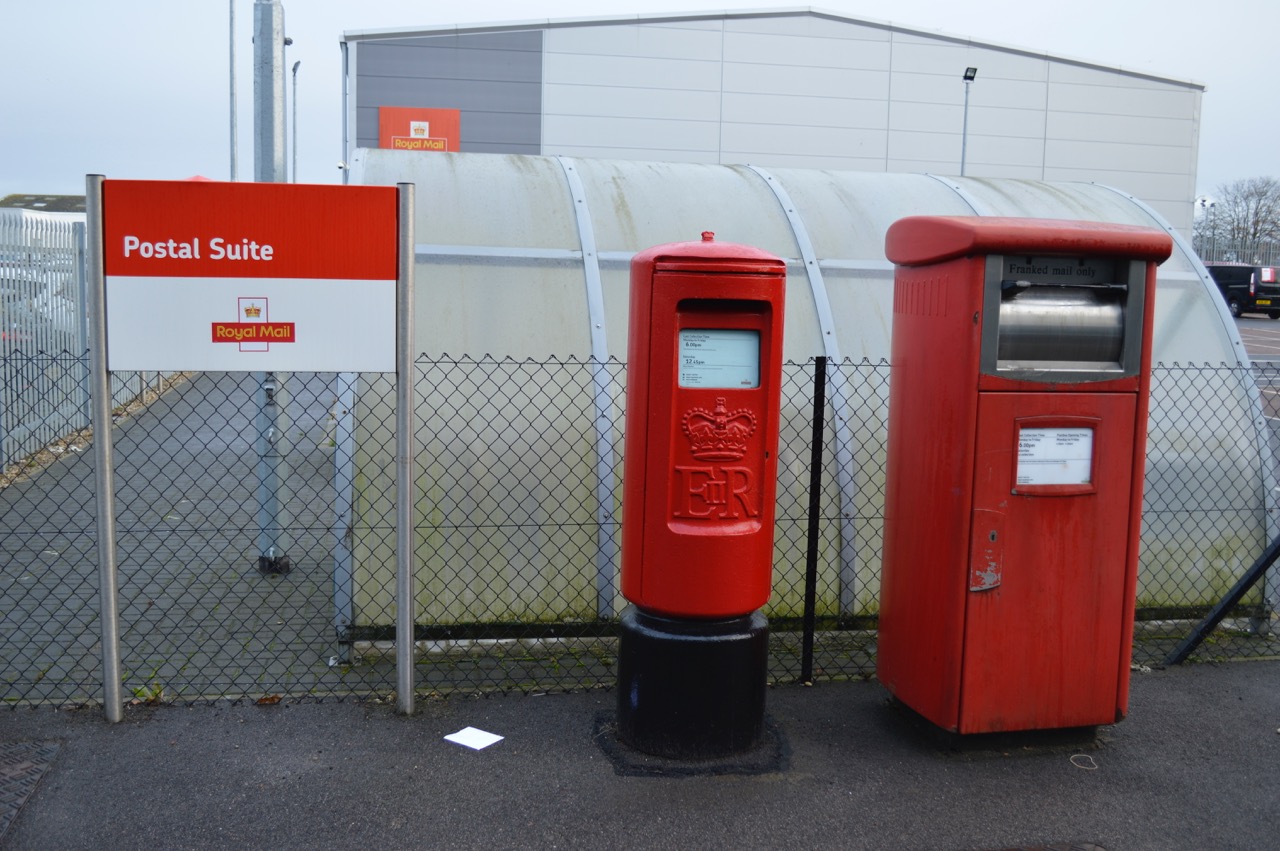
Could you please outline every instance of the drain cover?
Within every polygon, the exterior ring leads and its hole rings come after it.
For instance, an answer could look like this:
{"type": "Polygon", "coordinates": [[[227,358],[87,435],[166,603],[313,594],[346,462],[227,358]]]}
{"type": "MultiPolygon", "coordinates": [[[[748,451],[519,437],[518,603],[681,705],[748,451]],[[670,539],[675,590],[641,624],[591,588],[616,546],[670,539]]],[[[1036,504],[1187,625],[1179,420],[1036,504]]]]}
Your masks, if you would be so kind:
{"type": "Polygon", "coordinates": [[[51,765],[60,748],[59,742],[0,742],[0,841],[14,821],[22,807],[34,792],[40,780],[51,765]]]}

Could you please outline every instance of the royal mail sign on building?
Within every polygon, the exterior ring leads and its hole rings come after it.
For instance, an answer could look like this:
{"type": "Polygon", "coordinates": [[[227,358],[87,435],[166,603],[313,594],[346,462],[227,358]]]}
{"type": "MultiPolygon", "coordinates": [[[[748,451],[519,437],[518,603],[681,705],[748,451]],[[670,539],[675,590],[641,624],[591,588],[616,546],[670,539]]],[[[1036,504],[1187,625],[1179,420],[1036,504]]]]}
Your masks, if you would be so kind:
{"type": "Polygon", "coordinates": [[[102,220],[108,370],[347,371],[395,372],[396,366],[396,293],[398,266],[398,204],[396,187],[203,182],[104,180],[102,220]]]}

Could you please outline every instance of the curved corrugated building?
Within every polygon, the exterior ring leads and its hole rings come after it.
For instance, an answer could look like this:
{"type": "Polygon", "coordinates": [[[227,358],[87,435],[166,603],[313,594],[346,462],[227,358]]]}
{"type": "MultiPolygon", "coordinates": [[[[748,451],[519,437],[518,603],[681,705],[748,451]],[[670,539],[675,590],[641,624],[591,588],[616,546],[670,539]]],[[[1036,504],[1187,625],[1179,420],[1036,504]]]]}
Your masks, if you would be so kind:
{"type": "MultiPolygon", "coordinates": [[[[1174,234],[1175,252],[1159,269],[1153,359],[1163,365],[1247,363],[1233,323],[1200,263],[1174,229],[1146,203],[1122,191],[1098,184],[551,157],[360,150],[352,159],[353,183],[416,185],[416,351],[435,359],[445,356],[604,361],[626,358],[629,258],[655,244],[692,240],[708,229],[720,240],[758,246],[788,263],[785,358],[799,362],[818,355],[873,365],[890,357],[893,270],[882,248],[888,225],[907,215],[974,215],[1086,220],[1156,227],[1174,234]]],[[[546,599],[496,602],[489,609],[540,620],[547,599],[556,600],[555,617],[610,615],[621,602],[614,583],[622,414],[618,397],[588,383],[558,390],[564,408],[542,405],[543,427],[573,435],[584,444],[570,491],[513,491],[497,481],[481,500],[439,485],[456,470],[467,469],[476,483],[520,464],[501,454],[530,451],[522,441],[431,443],[422,474],[419,537],[460,583],[472,575],[471,595],[502,594],[504,573],[526,575],[546,567],[546,599]],[[578,543],[547,533],[542,542],[496,543],[480,551],[448,538],[466,535],[477,511],[497,510],[514,499],[522,516],[549,515],[571,503],[578,543]]],[[[1199,389],[1194,412],[1163,408],[1188,403],[1161,384],[1153,386],[1146,511],[1164,522],[1145,536],[1138,604],[1158,606],[1173,587],[1181,599],[1217,600],[1224,576],[1240,575],[1240,559],[1267,541],[1270,464],[1256,387],[1246,370],[1235,370],[1232,379],[1199,389]],[[1179,519],[1207,501],[1225,507],[1212,528],[1199,528],[1192,541],[1179,533],[1179,519]],[[1257,424],[1256,438],[1239,437],[1241,422],[1257,424]]],[[[826,398],[832,427],[828,493],[837,494],[838,544],[822,549],[824,611],[849,615],[875,613],[887,382],[863,384],[857,367],[835,370],[826,398]]],[[[371,529],[392,512],[392,430],[387,396],[367,387],[357,403],[354,477],[360,486],[353,528],[371,529]]],[[[363,589],[394,587],[378,574],[391,570],[388,541],[373,534],[353,545],[354,598],[363,618],[391,603],[360,595],[363,589]]],[[[434,623],[462,617],[429,583],[446,573],[441,563],[423,570],[422,610],[434,623]]],[[[803,548],[780,539],[775,566],[781,587],[800,587],[784,575],[803,569],[803,548]]],[[[811,413],[802,400],[784,403],[784,433],[806,434],[811,413]]],[[[780,448],[780,468],[804,467],[808,447],[780,448]]],[[[782,593],[769,604],[773,614],[797,614],[800,601],[782,593]]],[[[418,411],[429,432],[437,405],[424,399],[418,411]]],[[[804,501],[803,486],[780,488],[780,500],[804,501]]]]}

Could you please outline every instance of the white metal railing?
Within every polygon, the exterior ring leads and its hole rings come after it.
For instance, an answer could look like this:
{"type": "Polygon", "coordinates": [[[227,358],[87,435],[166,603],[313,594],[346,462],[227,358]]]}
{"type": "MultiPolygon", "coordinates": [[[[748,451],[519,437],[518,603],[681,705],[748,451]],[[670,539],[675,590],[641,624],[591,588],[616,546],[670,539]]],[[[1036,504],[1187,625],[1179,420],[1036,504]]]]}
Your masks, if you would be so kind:
{"type": "Polygon", "coordinates": [[[1262,241],[1236,241],[1201,235],[1194,238],[1193,243],[1195,251],[1203,262],[1237,262],[1263,266],[1280,266],[1280,244],[1262,241]]]}
{"type": "Polygon", "coordinates": [[[88,404],[87,372],[83,363],[87,348],[87,318],[84,284],[84,215],[0,209],[0,465],[5,466],[40,449],[68,432],[87,424],[88,404]]]}
{"type": "MultiPolygon", "coordinates": [[[[46,213],[22,209],[0,209],[0,470],[89,424],[88,323],[85,284],[85,218],[84,214],[46,213]]],[[[111,375],[112,408],[127,403],[161,378],[156,373],[115,373],[111,375]]]]}

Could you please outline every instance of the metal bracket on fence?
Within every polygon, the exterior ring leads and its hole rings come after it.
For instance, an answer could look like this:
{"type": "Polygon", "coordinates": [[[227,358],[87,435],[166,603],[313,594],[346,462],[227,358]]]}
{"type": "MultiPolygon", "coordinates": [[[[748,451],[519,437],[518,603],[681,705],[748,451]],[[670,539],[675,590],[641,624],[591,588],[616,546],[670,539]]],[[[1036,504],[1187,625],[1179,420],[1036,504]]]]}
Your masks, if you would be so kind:
{"type": "Polygon", "coordinates": [[[1228,612],[1238,604],[1244,596],[1265,574],[1267,570],[1280,556],[1280,536],[1277,536],[1269,545],[1227,595],[1216,605],[1199,625],[1169,655],[1165,660],[1165,665],[1181,664],[1223,620],[1228,612]]]}

